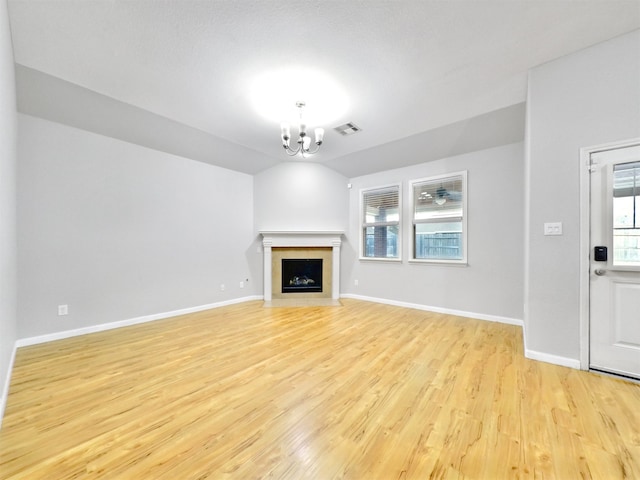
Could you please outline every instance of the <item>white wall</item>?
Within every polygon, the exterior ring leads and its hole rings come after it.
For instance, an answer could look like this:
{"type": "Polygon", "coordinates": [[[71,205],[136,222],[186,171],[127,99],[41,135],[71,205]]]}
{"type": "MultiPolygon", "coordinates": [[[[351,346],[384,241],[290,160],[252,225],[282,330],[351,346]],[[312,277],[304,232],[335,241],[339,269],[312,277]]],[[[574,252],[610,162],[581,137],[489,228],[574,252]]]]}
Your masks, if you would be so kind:
{"type": "Polygon", "coordinates": [[[17,306],[16,287],[16,132],[17,128],[13,49],[10,33],[6,0],[0,0],[0,426],[1,424],[8,390],[13,349],[16,337],[16,310],[17,306]]]}
{"type": "Polygon", "coordinates": [[[316,163],[301,161],[286,162],[255,175],[255,208],[256,232],[267,230],[275,231],[282,230],[319,230],[346,231],[348,220],[348,198],[347,179],[334,171],[316,163]]]}
{"type": "Polygon", "coordinates": [[[253,239],[253,180],[251,176],[164,153],[33,117],[20,114],[18,141],[18,310],[18,337],[25,338],[215,303],[261,293],[261,260],[251,248],[253,239]],[[57,316],[57,307],[60,303],[69,305],[69,316],[57,316]],[[239,289],[239,282],[250,278],[245,289],[239,289]]]}
{"type": "Polygon", "coordinates": [[[522,252],[524,223],[522,214],[524,201],[523,144],[518,143],[351,179],[353,186],[350,195],[350,215],[348,241],[343,247],[343,266],[341,284],[343,293],[446,310],[453,310],[506,321],[521,322],[523,317],[523,264],[522,252]],[[408,263],[411,222],[408,181],[463,170],[468,170],[468,266],[462,266],[408,263]],[[359,259],[360,201],[360,190],[389,184],[401,182],[403,191],[403,263],[392,263],[359,259]]]}
{"type": "Polygon", "coordinates": [[[577,365],[580,357],[579,279],[580,205],[579,188],[580,170],[579,156],[581,148],[640,136],[640,31],[636,31],[532,69],[529,76],[526,169],[528,194],[526,247],[527,252],[525,326],[528,354],[539,358],[558,357],[568,360],[567,364],[577,365]],[[543,236],[544,222],[563,222],[563,235],[555,237],[543,236]]]}

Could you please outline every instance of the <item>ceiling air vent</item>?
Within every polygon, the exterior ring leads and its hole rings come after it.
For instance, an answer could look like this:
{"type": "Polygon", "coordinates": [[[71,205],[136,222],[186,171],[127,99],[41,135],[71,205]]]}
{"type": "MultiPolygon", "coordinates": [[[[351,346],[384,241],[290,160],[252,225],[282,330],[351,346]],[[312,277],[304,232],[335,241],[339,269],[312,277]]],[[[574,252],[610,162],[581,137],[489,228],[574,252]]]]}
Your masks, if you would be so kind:
{"type": "Polygon", "coordinates": [[[334,128],[335,131],[344,136],[351,135],[361,131],[361,128],[351,122],[344,124],[334,128]]]}

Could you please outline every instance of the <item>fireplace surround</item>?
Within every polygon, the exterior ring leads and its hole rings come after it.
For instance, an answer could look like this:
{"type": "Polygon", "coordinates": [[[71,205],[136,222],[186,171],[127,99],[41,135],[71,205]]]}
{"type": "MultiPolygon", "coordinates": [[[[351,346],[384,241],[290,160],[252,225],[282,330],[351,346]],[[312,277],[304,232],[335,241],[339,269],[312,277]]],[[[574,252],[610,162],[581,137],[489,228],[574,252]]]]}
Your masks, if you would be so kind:
{"type": "Polygon", "coordinates": [[[264,296],[265,302],[271,302],[274,298],[278,299],[287,298],[292,295],[296,298],[323,298],[337,301],[339,297],[340,255],[341,239],[343,232],[335,231],[264,231],[260,233],[263,238],[264,296]],[[282,293],[282,282],[281,277],[282,273],[281,258],[306,259],[323,258],[323,292],[282,293]]]}

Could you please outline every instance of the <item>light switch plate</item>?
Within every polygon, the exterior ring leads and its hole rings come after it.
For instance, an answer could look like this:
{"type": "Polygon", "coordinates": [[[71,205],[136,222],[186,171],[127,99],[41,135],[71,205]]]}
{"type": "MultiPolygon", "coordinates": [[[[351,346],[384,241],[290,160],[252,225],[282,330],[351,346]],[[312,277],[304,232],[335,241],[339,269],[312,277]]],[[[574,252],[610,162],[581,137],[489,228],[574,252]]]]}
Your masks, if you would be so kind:
{"type": "Polygon", "coordinates": [[[544,235],[562,235],[562,223],[560,222],[551,222],[547,223],[544,223],[544,235]]]}

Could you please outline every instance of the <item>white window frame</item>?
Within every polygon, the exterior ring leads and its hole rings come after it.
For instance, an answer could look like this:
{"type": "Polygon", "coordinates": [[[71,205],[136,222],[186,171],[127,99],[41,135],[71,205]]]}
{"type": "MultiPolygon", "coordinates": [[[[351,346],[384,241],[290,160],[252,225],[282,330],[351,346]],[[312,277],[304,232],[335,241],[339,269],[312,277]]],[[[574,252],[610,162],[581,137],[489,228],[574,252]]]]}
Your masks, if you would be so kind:
{"type": "Polygon", "coordinates": [[[385,262],[402,262],[403,228],[403,210],[402,206],[403,202],[402,183],[394,183],[381,186],[364,188],[360,190],[359,212],[359,259],[364,261],[385,262]],[[364,197],[366,193],[381,190],[393,189],[397,187],[398,193],[398,222],[384,222],[384,224],[380,224],[366,223],[364,208],[364,197]],[[397,257],[377,257],[365,256],[365,233],[366,227],[377,226],[384,226],[397,225],[397,257]]]}
{"type": "MultiPolygon", "coordinates": [[[[410,249],[411,253],[409,262],[413,263],[430,264],[437,264],[464,265],[468,265],[468,230],[467,226],[468,222],[468,179],[467,170],[421,178],[409,181],[410,225],[410,249]],[[421,223],[428,223],[415,220],[414,186],[422,183],[429,182],[445,181],[454,177],[462,177],[462,245],[462,259],[424,259],[415,257],[416,242],[415,225],[421,223]]],[[[459,216],[454,217],[459,219],[459,216]]]]}

